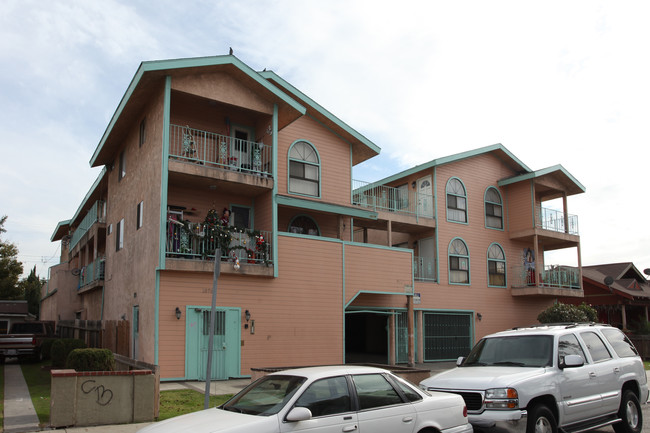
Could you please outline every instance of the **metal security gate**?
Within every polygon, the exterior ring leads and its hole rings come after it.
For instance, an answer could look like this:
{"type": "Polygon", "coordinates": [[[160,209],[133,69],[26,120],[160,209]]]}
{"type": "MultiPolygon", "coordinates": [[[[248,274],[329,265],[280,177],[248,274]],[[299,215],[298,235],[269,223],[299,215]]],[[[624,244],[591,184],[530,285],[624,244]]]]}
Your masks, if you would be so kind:
{"type": "MultiPolygon", "coordinates": [[[[216,308],[215,317],[211,373],[211,380],[225,380],[231,377],[236,377],[240,375],[240,352],[239,348],[240,334],[240,310],[232,308],[216,308]]],[[[208,354],[210,323],[210,307],[192,307],[187,309],[186,354],[186,379],[205,380],[208,354]]]]}
{"type": "Polygon", "coordinates": [[[395,316],[396,346],[396,363],[408,363],[408,312],[401,312],[395,316]]]}
{"type": "Polygon", "coordinates": [[[466,356],[472,348],[472,313],[429,313],[425,312],[423,315],[424,351],[424,361],[431,361],[454,360],[461,356],[466,356]]]}

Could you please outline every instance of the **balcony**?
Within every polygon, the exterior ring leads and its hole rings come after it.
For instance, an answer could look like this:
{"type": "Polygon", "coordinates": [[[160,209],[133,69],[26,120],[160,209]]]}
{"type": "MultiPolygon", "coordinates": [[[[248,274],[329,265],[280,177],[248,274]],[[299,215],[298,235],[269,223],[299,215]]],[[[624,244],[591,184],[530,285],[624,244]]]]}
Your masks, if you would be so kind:
{"type": "Polygon", "coordinates": [[[580,272],[578,268],[558,265],[545,266],[547,267],[537,275],[534,269],[530,269],[526,270],[523,266],[514,268],[511,277],[514,281],[512,285],[512,296],[532,295],[555,296],[583,297],[584,295],[581,284],[580,277],[580,272]]]}
{"type": "Polygon", "coordinates": [[[231,227],[215,227],[211,228],[201,223],[182,222],[170,219],[168,223],[166,246],[166,256],[171,259],[181,259],[183,263],[176,261],[170,268],[178,270],[212,270],[212,265],[206,266],[206,262],[214,260],[217,247],[221,248],[221,262],[229,262],[234,266],[221,268],[229,272],[231,268],[243,269],[241,273],[250,273],[260,275],[267,275],[270,269],[272,274],[272,247],[270,241],[272,233],[268,231],[256,231],[231,227]],[[249,265],[261,265],[257,271],[253,271],[249,265]],[[187,264],[190,261],[196,262],[194,266],[187,264]]]}
{"type": "Polygon", "coordinates": [[[535,217],[536,227],[539,228],[559,233],[565,233],[578,236],[579,235],[578,226],[578,217],[575,215],[566,215],[566,220],[563,212],[538,206],[535,207],[535,217]]]}
{"type": "Polygon", "coordinates": [[[102,285],[104,280],[105,270],[105,258],[102,257],[81,268],[79,276],[79,281],[78,292],[83,292],[91,290],[102,285]]]}
{"type": "Polygon", "coordinates": [[[169,152],[170,158],[209,167],[230,171],[255,175],[263,177],[272,177],[272,146],[258,142],[250,141],[210,132],[172,124],[170,128],[170,148],[169,152]]]}
{"type": "Polygon", "coordinates": [[[105,224],[106,220],[106,210],[105,201],[99,200],[94,203],[79,225],[73,233],[70,242],[69,249],[72,250],[90,230],[94,224],[99,223],[105,224]]]}
{"type": "Polygon", "coordinates": [[[437,278],[435,258],[431,257],[426,257],[414,256],[413,261],[413,265],[414,279],[417,281],[421,281],[436,282],[437,278]]]}

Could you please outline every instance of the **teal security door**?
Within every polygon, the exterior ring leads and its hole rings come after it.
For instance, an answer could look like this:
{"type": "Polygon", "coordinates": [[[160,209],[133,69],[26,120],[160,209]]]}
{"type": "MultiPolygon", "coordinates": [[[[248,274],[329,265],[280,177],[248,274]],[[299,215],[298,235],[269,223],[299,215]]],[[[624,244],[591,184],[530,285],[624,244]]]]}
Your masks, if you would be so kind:
{"type": "MultiPolygon", "coordinates": [[[[225,380],[231,377],[240,377],[240,310],[235,308],[217,308],[215,312],[215,321],[211,373],[211,380],[225,380]]],[[[210,307],[188,307],[186,317],[186,371],[187,379],[200,380],[206,380],[206,373],[209,343],[210,307]]]]}

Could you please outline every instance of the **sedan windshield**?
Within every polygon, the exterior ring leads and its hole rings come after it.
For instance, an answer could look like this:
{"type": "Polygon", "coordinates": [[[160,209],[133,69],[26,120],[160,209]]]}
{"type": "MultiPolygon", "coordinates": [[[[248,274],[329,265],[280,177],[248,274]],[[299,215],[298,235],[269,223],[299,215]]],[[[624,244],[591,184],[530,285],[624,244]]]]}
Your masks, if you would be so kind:
{"type": "Polygon", "coordinates": [[[462,366],[508,366],[531,367],[544,367],[552,365],[553,345],[553,336],[539,336],[496,337],[483,339],[473,348],[462,366]]]}
{"type": "Polygon", "coordinates": [[[255,382],[236,395],[222,406],[222,409],[235,412],[254,415],[268,416],[278,413],[306,380],[306,378],[297,376],[273,375],[269,375],[255,382]]]}

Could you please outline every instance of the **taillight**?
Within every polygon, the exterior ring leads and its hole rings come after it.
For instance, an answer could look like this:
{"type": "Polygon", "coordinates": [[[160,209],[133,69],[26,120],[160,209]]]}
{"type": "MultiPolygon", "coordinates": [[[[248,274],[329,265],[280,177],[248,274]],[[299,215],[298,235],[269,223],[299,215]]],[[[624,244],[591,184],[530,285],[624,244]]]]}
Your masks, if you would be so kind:
{"type": "Polygon", "coordinates": [[[467,407],[465,406],[463,406],[463,417],[467,417],[467,407]]]}

